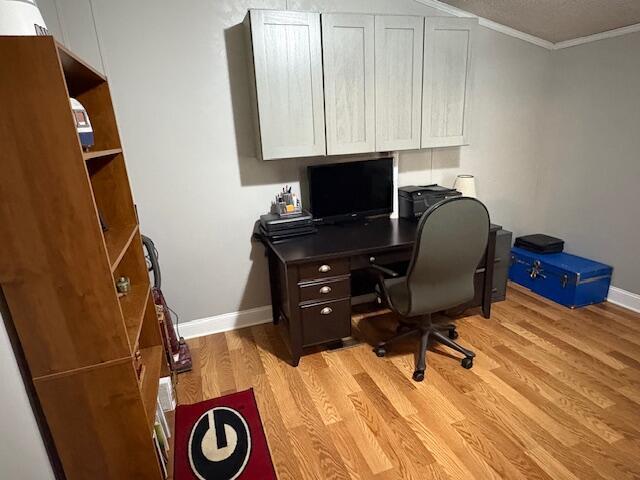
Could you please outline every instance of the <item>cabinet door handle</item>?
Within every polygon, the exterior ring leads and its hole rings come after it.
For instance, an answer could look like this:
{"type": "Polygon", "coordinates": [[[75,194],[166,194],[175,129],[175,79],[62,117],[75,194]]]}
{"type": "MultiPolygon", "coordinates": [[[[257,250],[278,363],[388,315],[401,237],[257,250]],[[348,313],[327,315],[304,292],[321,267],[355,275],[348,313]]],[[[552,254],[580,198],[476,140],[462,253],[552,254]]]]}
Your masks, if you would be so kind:
{"type": "Polygon", "coordinates": [[[331,307],[324,307],[320,312],[320,314],[325,315],[331,314],[333,310],[332,309],[331,307]]]}
{"type": "Polygon", "coordinates": [[[322,294],[327,294],[331,292],[332,290],[330,286],[324,286],[318,291],[322,294]]]}
{"type": "Polygon", "coordinates": [[[319,272],[324,273],[329,272],[331,269],[330,265],[324,264],[318,268],[319,272]]]}

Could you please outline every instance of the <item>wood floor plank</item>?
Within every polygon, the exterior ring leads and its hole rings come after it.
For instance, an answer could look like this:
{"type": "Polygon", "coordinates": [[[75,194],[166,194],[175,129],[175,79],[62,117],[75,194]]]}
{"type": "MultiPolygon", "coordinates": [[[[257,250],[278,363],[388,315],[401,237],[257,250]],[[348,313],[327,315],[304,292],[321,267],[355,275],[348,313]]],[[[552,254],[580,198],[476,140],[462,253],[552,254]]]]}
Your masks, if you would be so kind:
{"type": "Polygon", "coordinates": [[[526,454],[532,459],[554,479],[573,480],[578,480],[578,478],[561,463],[559,462],[552,456],[542,448],[537,448],[527,451],[526,454]]]}
{"type": "MultiPolygon", "coordinates": [[[[322,352],[322,354],[333,378],[340,379],[340,386],[351,394],[361,390],[361,388],[353,377],[351,372],[343,360],[348,353],[345,351],[332,351],[330,352],[322,352]]],[[[360,369],[356,373],[362,372],[364,370],[360,369]]]]}
{"type": "MultiPolygon", "coordinates": [[[[499,425],[504,432],[507,428],[505,435],[514,441],[521,443],[524,452],[541,446],[553,454],[563,463],[575,471],[583,472],[586,478],[598,478],[598,476],[589,465],[593,461],[591,449],[587,446],[579,444],[571,449],[564,446],[539,424],[530,418],[522,415],[518,409],[488,386],[483,386],[471,400],[478,408],[487,409],[498,419],[495,423],[499,425]]],[[[492,439],[500,438],[499,433],[493,433],[492,439]]],[[[481,424],[484,430],[486,430],[485,424],[481,424]]],[[[508,451],[505,447],[500,450],[508,451]]]]}
{"type": "Polygon", "coordinates": [[[304,442],[310,445],[311,449],[307,449],[307,458],[317,460],[325,478],[338,479],[348,479],[349,475],[332,439],[327,428],[323,423],[310,395],[297,369],[285,364],[281,364],[286,381],[289,386],[289,391],[301,415],[302,425],[296,428],[296,435],[303,433],[305,437],[304,442]]]}
{"type": "Polygon", "coordinates": [[[510,479],[524,479],[551,480],[549,476],[525,456],[522,451],[512,447],[505,448],[504,439],[500,440],[490,433],[486,434],[475,424],[469,420],[454,423],[452,426],[468,445],[483,458],[486,463],[490,465],[499,474],[501,478],[510,479]]]}
{"type": "MultiPolygon", "coordinates": [[[[427,429],[435,434],[458,459],[464,463],[466,469],[472,474],[470,478],[485,479],[489,479],[493,480],[506,477],[498,473],[499,468],[494,462],[492,467],[486,460],[486,455],[480,453],[467,442],[464,437],[457,432],[452,423],[461,424],[464,419],[460,419],[455,422],[450,422],[445,418],[427,408],[419,409],[418,416],[421,422],[427,429]]],[[[517,473],[509,464],[510,478],[517,479],[524,478],[517,473]]]]}
{"type": "Polygon", "coordinates": [[[219,344],[221,338],[224,339],[224,335],[213,335],[200,338],[200,343],[199,356],[201,376],[202,386],[202,394],[203,398],[215,398],[222,395],[216,380],[216,357],[217,353],[214,349],[215,345],[219,344]]]}
{"type": "Polygon", "coordinates": [[[302,417],[293,399],[289,390],[290,387],[285,378],[280,367],[281,360],[272,353],[273,349],[266,327],[254,327],[252,331],[258,347],[258,351],[267,377],[272,390],[275,396],[281,412],[283,421],[287,428],[294,428],[302,425],[302,417]]]}
{"type": "MultiPolygon", "coordinates": [[[[396,410],[403,416],[409,416],[416,413],[415,407],[410,400],[406,397],[405,393],[398,383],[394,383],[386,367],[387,361],[383,359],[377,362],[376,368],[369,369],[366,373],[376,384],[393,405],[396,410]]],[[[361,364],[366,364],[367,361],[373,361],[375,357],[373,353],[368,349],[364,347],[357,347],[352,349],[353,355],[358,359],[361,364]]],[[[363,375],[363,372],[354,376],[357,380],[359,375],[363,375]]],[[[362,389],[362,383],[358,382],[362,389]]]]}
{"type": "Polygon", "coordinates": [[[332,424],[328,427],[335,445],[352,480],[361,480],[371,478],[373,474],[366,461],[362,453],[357,447],[345,422],[340,421],[332,424]]]}
{"type": "Polygon", "coordinates": [[[370,400],[366,392],[362,391],[348,396],[352,402],[361,422],[363,422],[370,431],[374,433],[376,439],[386,456],[393,466],[389,475],[385,475],[388,470],[382,473],[383,477],[392,478],[398,474],[402,478],[418,479],[422,478],[417,466],[413,464],[407,457],[387,423],[374,406],[374,400],[370,400]]]}
{"type": "Polygon", "coordinates": [[[640,406],[640,390],[637,389],[630,386],[623,386],[617,389],[623,395],[640,406]]]}
{"type": "Polygon", "coordinates": [[[214,373],[213,377],[216,384],[216,389],[223,395],[236,392],[237,390],[231,364],[231,360],[225,335],[205,337],[201,341],[207,344],[207,346],[213,354],[213,365],[214,373]]]}
{"type": "Polygon", "coordinates": [[[570,389],[552,377],[546,377],[543,371],[515,352],[511,351],[505,347],[497,347],[507,360],[504,368],[495,372],[499,377],[505,369],[513,377],[525,384],[527,388],[540,395],[555,406],[560,408],[578,422],[609,443],[613,443],[620,439],[624,436],[612,428],[602,419],[600,407],[582,395],[570,389]]]}
{"type": "Polygon", "coordinates": [[[379,414],[383,418],[393,435],[396,443],[400,448],[401,453],[411,458],[414,464],[418,469],[422,469],[435,461],[431,452],[421,443],[419,439],[408,426],[404,418],[395,407],[369,375],[363,373],[356,375],[356,379],[363,389],[363,393],[367,395],[372,401],[379,414]]]}
{"type": "Polygon", "coordinates": [[[265,374],[260,374],[253,377],[256,400],[267,439],[275,469],[280,480],[297,480],[301,478],[312,478],[311,474],[303,475],[305,464],[298,461],[299,455],[294,454],[294,444],[282,420],[280,408],[265,374]]]}
{"type": "Polygon", "coordinates": [[[310,349],[296,369],[288,364],[288,349],[283,328],[265,324],[188,341],[194,360],[193,371],[178,376],[177,399],[182,405],[253,387],[278,479],[290,480],[323,479],[379,480],[484,479],[533,480],[577,479],[640,480],[640,315],[606,303],[570,311],[517,286],[508,287],[508,300],[494,304],[490,320],[472,312],[457,321],[460,343],[477,352],[473,370],[460,368],[460,354],[438,344],[428,346],[426,378],[421,384],[411,381],[418,338],[409,338],[392,346],[386,358],[376,358],[370,346],[393,335],[397,319],[389,311],[356,309],[354,331],[364,344],[340,350],[310,349]]]}
{"type": "Polygon", "coordinates": [[[449,478],[457,480],[465,480],[473,477],[473,475],[451,449],[427,427],[422,422],[418,416],[411,416],[406,418],[406,422],[422,443],[433,455],[435,460],[442,468],[449,478]]]}
{"type": "Polygon", "coordinates": [[[619,370],[625,368],[625,364],[605,353],[611,349],[600,342],[588,337],[588,329],[583,329],[583,335],[579,338],[572,334],[575,330],[568,333],[569,327],[564,317],[561,316],[557,319],[544,315],[541,311],[534,311],[523,305],[512,307],[508,307],[520,312],[522,316],[526,316],[528,322],[544,330],[549,334],[561,340],[592,357],[593,357],[612,368],[619,370]],[[557,325],[564,325],[558,329],[557,325]]]}
{"type": "Polygon", "coordinates": [[[551,417],[548,410],[544,410],[539,406],[533,403],[527,396],[530,392],[523,392],[513,387],[513,384],[507,383],[503,377],[498,376],[498,369],[493,371],[489,371],[477,369],[478,373],[484,381],[520,410],[525,415],[539,423],[559,441],[564,445],[569,447],[576,445],[579,441],[579,437],[559,423],[556,418],[551,417]]]}
{"type": "MultiPolygon", "coordinates": [[[[301,377],[310,396],[324,424],[329,425],[341,421],[342,417],[335,405],[331,400],[325,389],[326,388],[321,379],[321,371],[326,371],[328,367],[318,368],[305,362],[302,366],[301,364],[298,369],[301,374],[301,377]]],[[[316,357],[318,354],[314,354],[316,357]]]]}

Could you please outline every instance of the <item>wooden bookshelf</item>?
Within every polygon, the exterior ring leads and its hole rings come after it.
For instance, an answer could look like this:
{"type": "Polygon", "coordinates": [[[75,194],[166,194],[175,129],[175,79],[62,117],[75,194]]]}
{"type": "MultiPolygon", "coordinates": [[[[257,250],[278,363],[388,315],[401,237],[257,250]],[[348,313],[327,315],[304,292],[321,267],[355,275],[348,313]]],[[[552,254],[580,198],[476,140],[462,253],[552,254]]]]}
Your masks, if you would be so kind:
{"type": "Polygon", "coordinates": [[[50,37],[8,37],[0,37],[0,59],[12,68],[0,74],[0,144],[4,150],[0,167],[2,208],[0,212],[0,224],[11,227],[0,229],[0,280],[42,410],[67,479],[121,479],[160,480],[162,474],[155,455],[152,434],[160,376],[169,373],[159,325],[152,298],[136,213],[107,79],[50,37]],[[95,145],[89,152],[81,150],[68,97],[77,98],[87,110],[95,133],[95,145]],[[114,284],[121,275],[131,279],[131,292],[119,297],[114,284]],[[137,377],[134,358],[139,350],[145,375],[137,377]]]}

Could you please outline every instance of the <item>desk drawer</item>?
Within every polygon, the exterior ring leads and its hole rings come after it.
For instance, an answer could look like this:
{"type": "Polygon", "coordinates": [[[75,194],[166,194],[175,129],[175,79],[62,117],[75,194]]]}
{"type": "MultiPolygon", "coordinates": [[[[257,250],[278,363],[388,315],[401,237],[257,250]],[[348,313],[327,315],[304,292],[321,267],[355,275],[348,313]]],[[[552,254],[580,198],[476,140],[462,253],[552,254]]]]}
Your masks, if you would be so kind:
{"type": "Polygon", "coordinates": [[[325,302],[302,307],[301,309],[303,344],[307,346],[326,342],[335,341],[351,335],[351,307],[349,298],[330,302],[325,302]]]}
{"type": "Polygon", "coordinates": [[[307,280],[319,279],[323,278],[344,275],[349,273],[349,264],[348,259],[333,259],[322,262],[315,262],[303,264],[299,266],[299,277],[300,281],[307,280]]]}
{"type": "Polygon", "coordinates": [[[344,298],[350,296],[350,277],[341,277],[341,278],[321,280],[307,283],[303,283],[299,285],[299,301],[304,302],[315,301],[320,302],[344,298]]]}
{"type": "Polygon", "coordinates": [[[412,255],[412,248],[404,249],[389,252],[381,252],[376,254],[366,255],[360,255],[353,257],[351,266],[353,270],[367,268],[370,264],[372,258],[374,263],[382,266],[401,262],[410,260],[412,255]]]}

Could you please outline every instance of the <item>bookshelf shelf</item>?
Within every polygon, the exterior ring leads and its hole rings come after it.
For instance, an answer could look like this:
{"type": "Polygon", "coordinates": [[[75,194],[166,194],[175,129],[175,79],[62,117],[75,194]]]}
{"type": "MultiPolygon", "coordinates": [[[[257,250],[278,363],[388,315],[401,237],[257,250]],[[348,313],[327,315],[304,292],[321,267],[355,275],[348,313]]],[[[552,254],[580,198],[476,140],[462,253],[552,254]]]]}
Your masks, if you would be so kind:
{"type": "Polygon", "coordinates": [[[128,336],[132,351],[135,351],[138,344],[149,297],[150,293],[150,288],[148,284],[146,285],[133,285],[130,293],[120,298],[120,301],[126,327],[128,336]]]}
{"type": "Polygon", "coordinates": [[[0,169],[7,206],[0,210],[0,223],[13,228],[0,230],[0,279],[10,279],[12,288],[4,288],[12,322],[30,378],[53,444],[52,451],[64,471],[58,473],[69,480],[112,479],[160,480],[164,478],[150,433],[155,418],[159,376],[168,370],[159,323],[152,297],[134,203],[107,79],[49,36],[0,36],[0,57],[13,66],[0,83],[0,104],[9,121],[0,128],[0,141],[4,154],[0,169]],[[81,151],[68,97],[77,98],[87,110],[95,135],[94,151],[81,151]],[[119,276],[129,277],[133,289],[127,296],[119,298],[114,284],[119,276]],[[138,347],[144,367],[144,377],[139,380],[134,367],[138,347]],[[24,204],[31,208],[24,215],[24,204]]]}
{"type": "Polygon", "coordinates": [[[104,233],[104,237],[110,262],[112,272],[115,271],[130,245],[138,232],[138,225],[131,225],[123,227],[111,227],[104,233]]]}
{"type": "Polygon", "coordinates": [[[93,159],[114,156],[123,152],[121,148],[117,148],[115,149],[99,150],[97,151],[83,152],[83,157],[85,161],[89,161],[93,159]]]}

